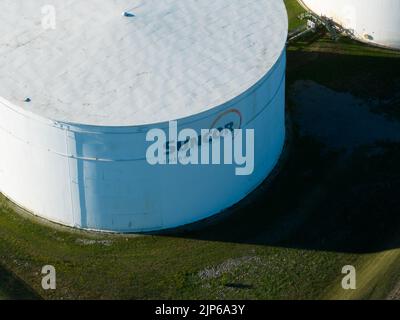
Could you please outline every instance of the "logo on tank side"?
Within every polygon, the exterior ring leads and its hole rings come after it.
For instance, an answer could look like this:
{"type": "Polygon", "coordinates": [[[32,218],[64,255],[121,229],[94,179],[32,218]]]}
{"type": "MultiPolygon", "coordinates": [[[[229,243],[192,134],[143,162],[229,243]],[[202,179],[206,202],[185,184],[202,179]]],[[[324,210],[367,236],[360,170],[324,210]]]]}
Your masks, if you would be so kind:
{"type": "Polygon", "coordinates": [[[240,176],[245,175],[251,175],[254,171],[254,160],[255,144],[254,129],[242,129],[242,115],[237,109],[230,109],[217,117],[212,123],[210,128],[197,131],[193,129],[189,128],[178,130],[177,120],[169,122],[168,131],[156,128],[147,131],[146,138],[146,142],[152,142],[147,149],[146,154],[146,160],[151,165],[228,165],[235,166],[235,174],[240,176]]]}

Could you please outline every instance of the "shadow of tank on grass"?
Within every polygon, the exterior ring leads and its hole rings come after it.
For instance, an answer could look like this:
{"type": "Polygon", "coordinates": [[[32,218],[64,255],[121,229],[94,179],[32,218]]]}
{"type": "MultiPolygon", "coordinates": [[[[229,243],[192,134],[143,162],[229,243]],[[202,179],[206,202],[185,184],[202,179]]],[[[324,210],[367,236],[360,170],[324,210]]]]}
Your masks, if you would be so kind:
{"type": "Polygon", "coordinates": [[[18,279],[12,274],[0,265],[0,300],[37,300],[41,298],[31,290],[27,285],[22,282],[22,280],[18,279]]]}
{"type": "Polygon", "coordinates": [[[225,219],[210,220],[209,226],[194,225],[173,235],[180,237],[207,240],[350,253],[371,253],[389,249],[400,248],[400,199],[400,112],[399,98],[400,78],[400,54],[386,50],[358,46],[372,53],[368,56],[365,52],[361,55],[355,51],[350,41],[345,41],[348,52],[341,52],[340,44],[335,44],[337,53],[326,53],[323,46],[309,52],[288,51],[288,107],[293,119],[293,134],[289,152],[277,175],[272,181],[268,181],[240,204],[221,214],[225,219]]]}

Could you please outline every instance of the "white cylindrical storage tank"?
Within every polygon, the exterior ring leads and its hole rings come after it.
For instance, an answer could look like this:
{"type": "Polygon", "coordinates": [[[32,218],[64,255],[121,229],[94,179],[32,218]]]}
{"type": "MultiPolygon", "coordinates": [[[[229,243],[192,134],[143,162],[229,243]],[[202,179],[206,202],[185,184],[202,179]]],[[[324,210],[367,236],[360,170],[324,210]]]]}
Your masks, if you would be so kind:
{"type": "Polygon", "coordinates": [[[306,0],[299,0],[305,7],[319,15],[325,16],[332,19],[347,29],[353,32],[355,38],[362,41],[376,45],[388,47],[396,49],[400,49],[400,0],[306,0]]]}
{"type": "Polygon", "coordinates": [[[235,204],[257,187],[269,174],[279,159],[285,139],[285,44],[287,33],[287,14],[282,0],[119,0],[67,0],[2,0],[0,4],[0,125],[0,191],[16,203],[37,215],[58,223],[79,228],[120,232],[152,231],[176,227],[205,219],[235,204]],[[189,128],[200,134],[205,128],[254,129],[254,169],[248,175],[237,175],[238,164],[151,164],[147,155],[149,148],[156,141],[147,141],[149,132],[168,132],[164,150],[167,155],[174,145],[184,146],[188,141],[169,132],[170,120],[177,123],[176,133],[189,128]]]}

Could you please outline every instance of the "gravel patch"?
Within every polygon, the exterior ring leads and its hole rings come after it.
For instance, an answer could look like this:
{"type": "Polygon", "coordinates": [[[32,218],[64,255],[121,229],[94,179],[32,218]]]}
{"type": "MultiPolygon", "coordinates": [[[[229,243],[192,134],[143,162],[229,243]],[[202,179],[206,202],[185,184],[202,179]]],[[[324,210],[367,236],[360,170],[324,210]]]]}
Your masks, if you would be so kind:
{"type": "Polygon", "coordinates": [[[110,240],[101,240],[83,239],[78,239],[75,241],[79,244],[80,244],[87,246],[92,245],[96,245],[111,246],[112,245],[112,241],[110,240]]]}
{"type": "Polygon", "coordinates": [[[244,257],[233,259],[229,259],[219,265],[214,267],[210,267],[203,270],[198,273],[198,277],[202,280],[206,280],[215,279],[223,275],[224,274],[229,273],[245,265],[252,264],[259,264],[262,262],[260,258],[256,256],[244,256],[244,257]]]}

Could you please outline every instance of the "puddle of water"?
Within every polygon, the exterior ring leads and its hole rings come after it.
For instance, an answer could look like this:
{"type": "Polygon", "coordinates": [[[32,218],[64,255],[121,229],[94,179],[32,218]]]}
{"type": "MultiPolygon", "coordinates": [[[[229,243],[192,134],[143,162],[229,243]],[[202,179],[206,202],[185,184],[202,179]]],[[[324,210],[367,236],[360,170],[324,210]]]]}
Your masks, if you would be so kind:
{"type": "Polygon", "coordinates": [[[300,134],[313,136],[323,143],[329,148],[338,149],[344,149],[348,152],[352,151],[357,147],[365,145],[372,145],[379,141],[400,142],[400,122],[388,118],[383,115],[372,112],[372,109],[378,107],[377,102],[371,101],[365,101],[354,96],[349,93],[345,93],[337,92],[312,81],[297,81],[292,88],[290,97],[296,106],[294,114],[295,120],[300,125],[300,134]]]}

